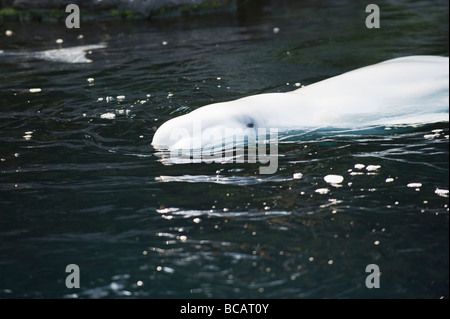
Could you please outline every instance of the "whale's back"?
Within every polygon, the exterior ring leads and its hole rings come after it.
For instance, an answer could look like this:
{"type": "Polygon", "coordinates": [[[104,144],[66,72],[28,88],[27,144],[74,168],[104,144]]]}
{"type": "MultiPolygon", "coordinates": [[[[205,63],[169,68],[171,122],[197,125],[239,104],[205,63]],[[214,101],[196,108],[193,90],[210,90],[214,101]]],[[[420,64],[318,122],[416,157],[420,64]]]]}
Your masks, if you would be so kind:
{"type": "Polygon", "coordinates": [[[387,124],[406,124],[410,122],[425,122],[448,119],[449,101],[449,58],[432,56],[411,56],[409,57],[397,58],[351,71],[294,91],[304,99],[314,101],[316,108],[332,112],[335,119],[339,118],[349,124],[357,125],[358,123],[387,124]]]}

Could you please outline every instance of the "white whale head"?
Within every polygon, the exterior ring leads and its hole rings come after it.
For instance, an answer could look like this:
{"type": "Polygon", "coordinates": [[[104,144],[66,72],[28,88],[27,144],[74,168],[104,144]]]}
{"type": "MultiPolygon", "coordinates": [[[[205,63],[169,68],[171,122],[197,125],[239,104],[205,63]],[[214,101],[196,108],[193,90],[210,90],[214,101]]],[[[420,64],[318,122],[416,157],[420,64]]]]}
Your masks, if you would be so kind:
{"type": "Polygon", "coordinates": [[[246,103],[245,98],[231,102],[217,103],[208,105],[195,110],[190,113],[172,119],[162,124],[155,133],[151,144],[157,149],[199,149],[207,147],[217,146],[220,144],[232,142],[239,142],[240,139],[257,136],[259,131],[266,128],[268,123],[266,114],[250,104],[246,103]]]}

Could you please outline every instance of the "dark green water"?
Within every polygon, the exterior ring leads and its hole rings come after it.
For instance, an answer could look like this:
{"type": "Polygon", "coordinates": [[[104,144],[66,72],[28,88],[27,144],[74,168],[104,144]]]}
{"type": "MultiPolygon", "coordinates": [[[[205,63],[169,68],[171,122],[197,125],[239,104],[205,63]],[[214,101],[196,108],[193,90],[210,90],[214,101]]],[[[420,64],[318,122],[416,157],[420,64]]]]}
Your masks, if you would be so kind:
{"type": "Polygon", "coordinates": [[[279,170],[273,175],[259,175],[259,164],[193,164],[164,166],[149,145],[156,128],[166,120],[212,102],[225,101],[257,93],[294,90],[297,81],[305,85],[353,69],[395,57],[417,54],[449,55],[448,1],[380,1],[381,29],[370,30],[365,27],[365,4],[357,1],[340,1],[331,5],[315,1],[284,1],[238,15],[227,14],[176,21],[135,21],[85,22],[79,30],[67,30],[63,24],[0,23],[0,125],[0,298],[400,298],[449,298],[449,126],[443,123],[404,129],[392,129],[380,135],[308,137],[280,144],[279,170]],[[76,64],[43,60],[27,53],[102,42],[107,45],[86,55],[93,62],[76,64]],[[366,288],[366,265],[377,264],[381,270],[380,289],[366,288]],[[66,288],[66,265],[77,264],[80,269],[80,288],[66,288]],[[345,177],[341,187],[331,186],[323,180],[330,173],[345,177]],[[114,119],[100,118],[107,113],[116,114],[114,119]],[[293,173],[303,173],[302,179],[293,179],[293,173]],[[325,195],[315,191],[324,188],[330,190],[325,195]],[[32,93],[29,88],[41,88],[40,92],[32,93]]]}

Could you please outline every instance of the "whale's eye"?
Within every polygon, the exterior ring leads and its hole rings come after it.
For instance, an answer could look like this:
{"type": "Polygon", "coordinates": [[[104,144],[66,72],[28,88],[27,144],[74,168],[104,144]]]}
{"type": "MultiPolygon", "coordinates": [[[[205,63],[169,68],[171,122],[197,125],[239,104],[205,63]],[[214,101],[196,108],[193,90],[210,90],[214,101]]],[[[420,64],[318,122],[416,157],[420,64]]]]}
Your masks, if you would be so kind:
{"type": "Polygon", "coordinates": [[[251,122],[247,124],[247,127],[252,128],[254,127],[254,123],[251,123],[251,122]]]}

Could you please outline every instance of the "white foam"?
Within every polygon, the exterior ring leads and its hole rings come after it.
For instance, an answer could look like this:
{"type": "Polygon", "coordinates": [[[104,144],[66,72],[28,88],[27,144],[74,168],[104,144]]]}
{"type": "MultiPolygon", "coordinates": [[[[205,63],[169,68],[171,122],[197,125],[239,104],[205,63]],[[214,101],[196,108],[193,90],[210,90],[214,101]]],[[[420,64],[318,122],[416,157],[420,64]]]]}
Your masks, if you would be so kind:
{"type": "Polygon", "coordinates": [[[435,193],[436,194],[439,196],[444,197],[448,197],[449,194],[449,190],[436,188],[435,193]]]}
{"type": "Polygon", "coordinates": [[[325,176],[324,179],[327,183],[332,184],[341,184],[344,179],[344,177],[340,175],[335,175],[332,174],[325,176]]]}
{"type": "Polygon", "coordinates": [[[315,192],[321,194],[325,194],[329,193],[330,190],[327,188],[318,188],[320,189],[316,189],[315,192]]]}
{"type": "Polygon", "coordinates": [[[380,168],[382,167],[379,165],[368,165],[366,168],[367,171],[376,171],[380,168]]]}
{"type": "Polygon", "coordinates": [[[293,179],[301,179],[303,176],[303,174],[301,173],[294,173],[293,175],[293,179]]]}
{"type": "Polygon", "coordinates": [[[73,63],[90,63],[93,61],[86,58],[86,52],[90,50],[106,48],[106,45],[102,44],[97,44],[95,45],[91,45],[71,47],[58,49],[48,50],[43,51],[26,53],[22,54],[22,55],[54,62],[73,63]]]}
{"type": "Polygon", "coordinates": [[[115,119],[116,115],[117,114],[109,112],[107,113],[102,114],[101,113],[100,118],[105,119],[115,119]]]}

